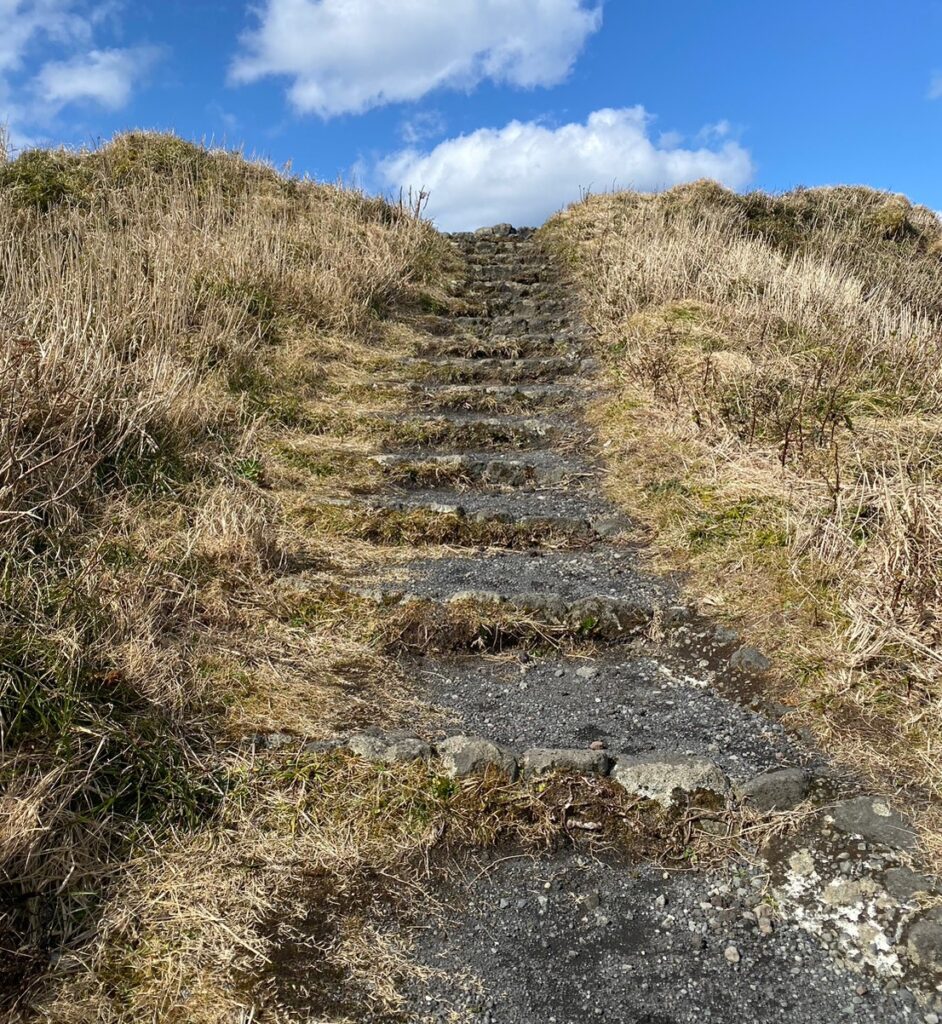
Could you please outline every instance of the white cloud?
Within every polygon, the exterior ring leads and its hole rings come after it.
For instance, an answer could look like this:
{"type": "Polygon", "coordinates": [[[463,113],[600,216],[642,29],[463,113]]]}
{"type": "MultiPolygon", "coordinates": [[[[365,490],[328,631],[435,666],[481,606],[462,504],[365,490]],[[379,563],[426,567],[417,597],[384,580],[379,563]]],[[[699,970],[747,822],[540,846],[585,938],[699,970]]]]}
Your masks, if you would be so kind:
{"type": "Polygon", "coordinates": [[[440,112],[433,110],[420,111],[403,121],[400,126],[400,134],[404,142],[410,146],[443,135],[448,127],[445,119],[440,112]]]}
{"type": "Polygon", "coordinates": [[[149,48],[93,50],[67,60],[47,63],[38,72],[34,84],[37,96],[47,110],[56,111],[72,102],[93,102],[112,110],[119,109],[129,102],[136,79],[151,67],[157,57],[157,51],[149,48]]]}
{"type": "Polygon", "coordinates": [[[933,100],[942,98],[942,72],[937,72],[931,77],[928,93],[928,98],[933,100]]]}
{"type": "Polygon", "coordinates": [[[94,46],[101,24],[114,16],[118,8],[115,0],[0,0],[0,123],[8,123],[15,149],[37,143],[36,133],[49,126],[59,112],[70,103],[85,102],[116,110],[126,104],[139,77],[150,69],[159,52],[149,47],[107,49],[94,46]],[[35,60],[40,56],[46,58],[37,70],[35,60]]]}
{"type": "Polygon", "coordinates": [[[730,136],[733,130],[731,123],[724,119],[717,122],[705,125],[697,134],[697,140],[703,142],[709,142],[721,140],[730,136]]]}
{"type": "Polygon", "coordinates": [[[486,80],[524,87],[549,86],[565,79],[589,35],[601,26],[601,6],[595,0],[310,0],[265,0],[258,27],[243,37],[243,51],[233,63],[231,78],[243,84],[276,74],[293,79],[288,95],[297,110],[327,117],[343,113],[356,113],[395,102],[417,100],[439,87],[469,89],[486,80]]]}
{"type": "Polygon", "coordinates": [[[642,107],[598,110],[585,122],[551,128],[535,122],[512,122],[501,129],[483,129],[443,142],[427,153],[408,148],[383,160],[375,169],[384,188],[424,188],[431,191],[430,213],[444,230],[466,229],[503,221],[536,226],[565,204],[578,198],[581,187],[602,190],[616,186],[650,191],[707,176],[734,188],[745,186],[754,174],[749,152],[731,140],[716,148],[689,149],[659,146],[648,136],[650,118],[642,107]]]}
{"type": "Polygon", "coordinates": [[[77,0],[0,0],[0,75],[17,69],[21,66],[28,47],[39,37],[44,36],[55,42],[68,44],[85,42],[90,38],[91,20],[76,13],[77,0]]]}

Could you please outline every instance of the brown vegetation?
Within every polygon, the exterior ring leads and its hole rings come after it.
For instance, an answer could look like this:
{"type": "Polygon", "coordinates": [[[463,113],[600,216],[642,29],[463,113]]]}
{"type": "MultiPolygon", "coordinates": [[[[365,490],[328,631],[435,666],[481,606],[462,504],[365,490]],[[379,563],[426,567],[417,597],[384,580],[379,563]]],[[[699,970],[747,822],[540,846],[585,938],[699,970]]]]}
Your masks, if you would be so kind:
{"type": "Polygon", "coordinates": [[[650,528],[655,550],[667,566],[687,568],[705,601],[737,621],[777,658],[788,701],[835,753],[879,779],[923,794],[938,839],[942,792],[942,472],[942,224],[934,213],[895,196],[860,188],[801,189],[783,196],[735,195],[707,181],[655,195],[628,193],[591,197],[550,221],[544,235],[572,265],[605,360],[610,393],[596,414],[610,456],[612,493],[650,528]]]}
{"type": "MultiPolygon", "coordinates": [[[[411,209],[289,177],[237,155],[195,147],[174,137],[140,133],[121,136],[93,153],[31,151],[0,167],[0,521],[3,583],[0,629],[0,989],[9,996],[29,973],[93,935],[103,896],[131,858],[145,857],[157,840],[213,822],[232,799],[234,772],[220,746],[253,729],[302,727],[310,734],[326,733],[347,710],[335,697],[351,679],[382,678],[393,701],[395,684],[380,659],[327,621],[298,627],[278,617],[277,577],[292,565],[332,564],[344,556],[291,528],[279,487],[280,459],[311,406],[355,382],[358,367],[381,349],[386,312],[425,293],[442,263],[443,242],[411,209]]],[[[135,978],[125,976],[126,1006],[80,1019],[134,1018],[135,978]]]]}

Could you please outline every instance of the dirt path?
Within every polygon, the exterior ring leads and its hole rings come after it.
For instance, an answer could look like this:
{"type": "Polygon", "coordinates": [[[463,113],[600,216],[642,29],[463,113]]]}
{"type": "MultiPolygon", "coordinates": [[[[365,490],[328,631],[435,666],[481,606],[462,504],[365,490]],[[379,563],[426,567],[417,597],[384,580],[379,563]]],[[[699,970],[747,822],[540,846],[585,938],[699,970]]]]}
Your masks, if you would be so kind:
{"type": "MultiPolygon", "coordinates": [[[[600,466],[582,410],[596,385],[584,326],[557,271],[529,232],[493,231],[453,237],[469,267],[467,315],[434,317],[417,351],[390,385],[405,391],[412,410],[396,418],[419,443],[393,445],[379,458],[390,486],[359,503],[379,515],[410,515],[438,537],[458,543],[445,557],[416,555],[383,583],[366,573],[352,587],[391,611],[412,608],[410,628],[426,652],[406,665],[426,699],[442,712],[442,734],[481,736],[501,750],[461,740],[437,749],[454,775],[504,756],[533,773],[542,761],[608,775],[639,795],[699,788],[712,764],[724,800],[736,805],[750,786],[759,812],[824,807],[748,863],[734,860],[719,868],[667,873],[650,865],[594,856],[577,847],[534,856],[499,850],[490,862],[437,864],[426,893],[447,908],[444,917],[417,923],[416,956],[431,972],[411,989],[405,1019],[570,1023],[595,1018],[628,1022],[745,1021],[937,1021],[942,1007],[937,970],[942,922],[925,908],[934,884],[911,871],[912,837],[890,806],[855,796],[853,785],[783,729],[761,698],[762,655],[739,647],[735,636],[696,618],[675,585],[644,571],[624,519],[603,497],[600,466]],[[564,752],[523,754],[532,747],[564,752]]],[[[380,735],[353,740],[353,750],[394,761],[415,739],[380,735]]]]}

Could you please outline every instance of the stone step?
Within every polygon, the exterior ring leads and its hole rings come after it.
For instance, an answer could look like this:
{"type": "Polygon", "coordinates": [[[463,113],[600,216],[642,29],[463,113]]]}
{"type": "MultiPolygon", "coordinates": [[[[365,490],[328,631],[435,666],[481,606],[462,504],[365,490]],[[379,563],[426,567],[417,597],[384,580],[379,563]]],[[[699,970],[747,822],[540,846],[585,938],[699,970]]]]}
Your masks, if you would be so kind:
{"type": "Polygon", "coordinates": [[[415,358],[403,360],[402,367],[424,381],[455,384],[480,383],[501,383],[534,382],[554,380],[560,377],[592,373],[597,365],[594,360],[561,357],[523,359],[465,359],[456,358],[426,359],[415,358]]]}
{"type": "Polygon", "coordinates": [[[472,287],[479,285],[488,287],[500,283],[513,283],[534,285],[556,281],[556,277],[552,270],[541,267],[526,267],[514,264],[502,265],[472,265],[467,268],[467,280],[472,287]]]}
{"type": "Polygon", "coordinates": [[[554,299],[535,297],[531,299],[508,296],[495,296],[491,297],[477,297],[481,304],[480,308],[467,311],[471,313],[479,313],[487,319],[511,317],[521,320],[529,320],[533,318],[559,318],[568,322],[575,319],[576,313],[572,302],[564,299],[554,299]]]}
{"type": "Polygon", "coordinates": [[[384,443],[387,449],[448,447],[452,451],[459,452],[483,448],[520,449],[546,447],[551,443],[563,443],[568,433],[560,422],[531,417],[513,416],[491,416],[474,412],[428,413],[393,413],[380,411],[364,414],[366,420],[384,424],[384,443]]]}
{"type": "Polygon", "coordinates": [[[473,384],[434,384],[418,381],[375,384],[376,389],[392,394],[404,393],[409,396],[410,403],[431,411],[469,411],[508,415],[537,411],[545,407],[551,408],[555,411],[571,406],[582,397],[582,391],[568,385],[506,385],[482,383],[473,384]]]}
{"type": "Polygon", "coordinates": [[[574,329],[577,316],[573,313],[547,313],[533,312],[504,314],[492,316],[457,316],[448,319],[451,331],[457,331],[485,336],[490,335],[542,334],[560,331],[567,328],[574,329]]]}
{"type": "Polygon", "coordinates": [[[593,467],[586,461],[562,458],[550,451],[536,451],[523,455],[511,454],[500,455],[486,452],[461,454],[431,455],[418,452],[369,456],[398,487],[454,486],[508,489],[524,489],[557,485],[594,477],[593,467]]]}
{"type": "Polygon", "coordinates": [[[658,614],[661,622],[669,625],[686,618],[686,610],[676,604],[667,585],[643,575],[623,549],[603,547],[580,552],[556,551],[537,553],[503,552],[416,559],[398,567],[409,582],[376,585],[372,577],[350,584],[346,592],[398,616],[403,625],[398,641],[405,647],[435,649],[512,645],[521,642],[541,644],[566,639],[594,642],[615,642],[635,637],[658,614]]]}
{"type": "Polygon", "coordinates": [[[497,279],[478,279],[469,287],[464,285],[459,294],[462,299],[470,295],[474,299],[484,299],[488,300],[501,299],[551,300],[563,298],[571,302],[571,298],[561,286],[554,282],[519,282],[497,279]]]}
{"type": "Polygon", "coordinates": [[[332,535],[343,534],[382,544],[450,545],[517,549],[583,547],[624,532],[629,526],[624,518],[605,516],[608,510],[591,503],[580,504],[571,500],[557,508],[537,493],[519,492],[508,494],[457,494],[453,491],[425,491],[410,494],[324,499],[306,507],[301,513],[308,526],[327,525],[332,535]]]}
{"type": "Polygon", "coordinates": [[[466,265],[474,267],[509,266],[519,266],[527,269],[538,268],[542,269],[549,273],[557,271],[544,253],[532,246],[514,245],[516,246],[497,246],[491,251],[482,251],[478,249],[467,250],[462,254],[466,265]]]}
{"type": "Polygon", "coordinates": [[[429,337],[416,345],[416,354],[421,357],[431,357],[454,356],[471,359],[518,359],[526,357],[546,358],[579,355],[574,351],[577,347],[572,340],[552,333],[517,336],[493,336],[482,338],[471,335],[463,336],[429,337]]]}

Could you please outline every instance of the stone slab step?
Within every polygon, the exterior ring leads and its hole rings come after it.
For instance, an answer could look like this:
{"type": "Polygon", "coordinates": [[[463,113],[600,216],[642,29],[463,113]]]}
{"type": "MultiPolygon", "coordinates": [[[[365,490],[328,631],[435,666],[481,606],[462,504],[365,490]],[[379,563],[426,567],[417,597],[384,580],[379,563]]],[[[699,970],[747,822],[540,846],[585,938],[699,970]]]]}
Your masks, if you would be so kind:
{"type": "Polygon", "coordinates": [[[539,418],[515,416],[491,416],[474,412],[428,413],[390,413],[381,411],[367,414],[364,418],[388,424],[386,435],[389,443],[401,447],[429,448],[444,445],[455,451],[463,451],[500,446],[515,448],[545,447],[551,443],[563,441],[567,431],[562,423],[539,418]]]}
{"type": "Polygon", "coordinates": [[[517,282],[499,278],[494,279],[476,278],[472,284],[461,289],[460,295],[490,300],[517,300],[540,301],[564,298],[571,303],[571,299],[557,282],[548,281],[528,282],[517,282]]]}
{"type": "Polygon", "coordinates": [[[401,512],[421,511],[484,523],[489,522],[509,524],[557,523],[566,531],[591,534],[597,537],[613,537],[630,529],[629,520],[604,502],[579,492],[571,493],[557,490],[535,491],[517,490],[499,493],[473,491],[460,493],[451,488],[441,487],[395,493],[381,493],[353,498],[327,498],[327,503],[342,506],[401,512]]]}
{"type": "Polygon", "coordinates": [[[508,315],[523,316],[574,315],[574,307],[571,300],[563,297],[558,293],[544,296],[526,296],[489,293],[484,295],[475,294],[475,298],[480,300],[488,316],[508,315]]]}
{"type": "Polygon", "coordinates": [[[608,641],[630,638],[648,625],[658,610],[667,622],[687,613],[675,603],[670,587],[639,572],[630,556],[615,548],[598,548],[583,552],[505,553],[412,560],[400,568],[409,582],[377,585],[371,580],[351,584],[349,592],[383,607],[422,605],[467,617],[477,615],[482,629],[507,627],[508,618],[516,618],[530,630],[546,629],[548,638],[553,636],[608,641]]]}
{"type": "Polygon", "coordinates": [[[474,486],[513,489],[552,486],[594,476],[593,467],[586,461],[562,458],[552,451],[538,451],[522,455],[512,454],[478,453],[435,455],[419,453],[385,454],[370,457],[400,486],[408,486],[412,483],[426,487],[435,480],[474,486]]]}
{"type": "Polygon", "coordinates": [[[453,330],[485,336],[490,335],[542,334],[561,331],[567,328],[573,328],[575,323],[575,314],[570,312],[556,313],[543,313],[534,311],[491,316],[457,316],[448,319],[453,330]]]}
{"type": "Polygon", "coordinates": [[[565,357],[510,359],[466,359],[458,357],[447,357],[436,359],[408,358],[400,363],[404,371],[411,371],[413,377],[428,381],[454,384],[535,382],[555,380],[560,377],[589,374],[597,368],[597,363],[591,359],[577,359],[565,357]]]}
{"type": "Polygon", "coordinates": [[[467,270],[467,279],[472,288],[479,285],[488,286],[502,282],[525,284],[535,284],[555,281],[555,276],[553,272],[544,267],[533,267],[516,264],[485,264],[469,266],[467,270]]]}
{"type": "Polygon", "coordinates": [[[585,546],[616,535],[629,527],[626,519],[604,514],[608,511],[587,503],[580,505],[572,501],[559,509],[538,500],[539,495],[528,492],[491,495],[458,495],[453,491],[426,491],[403,495],[325,499],[308,507],[304,513],[310,523],[327,518],[332,527],[368,540],[389,543],[448,545],[528,549],[545,546],[554,547],[585,546]],[[333,513],[342,512],[339,520],[333,513]]]}
{"type": "Polygon", "coordinates": [[[416,381],[376,384],[377,389],[390,393],[405,392],[412,403],[430,410],[456,410],[486,412],[494,414],[515,414],[549,408],[555,411],[568,407],[583,397],[582,390],[573,386],[553,384],[543,385],[506,385],[482,383],[472,384],[433,384],[416,381]]]}
{"type": "Polygon", "coordinates": [[[416,355],[420,357],[436,357],[451,356],[474,359],[502,359],[575,357],[581,355],[578,345],[570,339],[551,333],[520,336],[491,336],[484,338],[472,335],[463,336],[430,337],[416,345],[416,355]]]}

